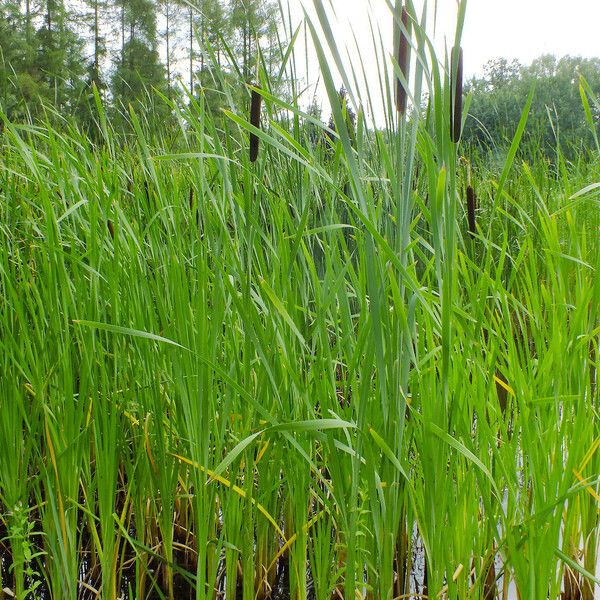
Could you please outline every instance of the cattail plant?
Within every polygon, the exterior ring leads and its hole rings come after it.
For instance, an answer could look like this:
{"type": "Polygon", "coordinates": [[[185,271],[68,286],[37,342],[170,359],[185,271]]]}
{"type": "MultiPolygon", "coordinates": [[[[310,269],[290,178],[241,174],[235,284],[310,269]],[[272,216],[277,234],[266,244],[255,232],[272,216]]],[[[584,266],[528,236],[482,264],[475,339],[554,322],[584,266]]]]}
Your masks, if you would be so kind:
{"type": "Polygon", "coordinates": [[[409,17],[407,9],[403,5],[401,16],[401,23],[398,50],[398,66],[403,78],[397,77],[396,103],[398,112],[402,116],[405,114],[407,106],[407,91],[405,86],[409,75],[410,59],[409,34],[409,17]]]}
{"type": "MultiPolygon", "coordinates": [[[[471,163],[464,156],[460,158],[460,162],[465,164],[466,170],[466,202],[468,233],[471,238],[475,236],[476,232],[476,214],[478,202],[477,196],[474,188],[472,184],[471,171],[471,163]]],[[[486,334],[486,342],[487,340],[487,332],[486,334]]]]}
{"type": "MultiPolygon", "coordinates": [[[[262,97],[257,90],[253,89],[251,93],[250,122],[253,127],[260,128],[260,118],[262,97]]],[[[253,162],[257,161],[259,146],[259,138],[254,132],[250,132],[250,161],[253,162]]]]}
{"type": "Polygon", "coordinates": [[[476,232],[476,221],[477,199],[475,191],[473,187],[469,184],[466,189],[467,210],[468,224],[468,232],[471,237],[475,236],[476,232]]]}
{"type": "MultiPolygon", "coordinates": [[[[390,86],[386,65],[365,61],[365,69],[380,71],[386,126],[370,129],[369,110],[360,111],[355,130],[351,110],[334,79],[353,82],[355,73],[329,61],[338,50],[324,10],[311,28],[336,127],[323,127],[293,103],[271,99],[279,118],[270,136],[261,135],[261,96],[278,83],[257,65],[261,87],[251,86],[243,119],[233,96],[227,94],[227,118],[249,131],[251,160],[268,144],[269,157],[253,175],[247,155],[237,160],[239,131],[195,99],[176,105],[179,117],[162,133],[144,119],[123,135],[102,117],[102,145],[57,115],[33,127],[7,125],[1,141],[0,189],[0,449],[0,503],[0,589],[16,597],[73,598],[91,596],[92,589],[109,598],[267,597],[307,598],[311,584],[316,598],[355,598],[357,589],[373,599],[427,594],[432,598],[507,599],[509,586],[522,599],[593,600],[600,528],[596,484],[600,466],[598,398],[600,271],[589,266],[598,263],[598,212],[590,186],[598,171],[595,159],[556,175],[545,162],[513,170],[516,145],[501,170],[510,174],[510,195],[499,183],[492,196],[511,218],[476,209],[483,182],[496,179],[499,165],[481,152],[469,163],[450,139],[460,135],[460,51],[452,52],[451,85],[409,0],[396,0],[396,67],[390,86]],[[406,92],[418,104],[429,93],[429,109],[415,110],[408,132],[391,126],[408,107],[406,92]],[[314,140],[306,144],[305,126],[315,126],[314,140]]],[[[356,85],[355,106],[369,106],[368,92],[356,85]]],[[[214,64],[217,81],[229,81],[229,70],[214,64]]],[[[296,96],[297,81],[280,93],[296,96]]]]}
{"type": "Polygon", "coordinates": [[[451,59],[451,70],[450,87],[452,96],[450,110],[450,130],[451,140],[455,143],[459,143],[461,135],[462,116],[463,100],[462,102],[463,91],[463,51],[460,46],[452,48],[451,59]]]}

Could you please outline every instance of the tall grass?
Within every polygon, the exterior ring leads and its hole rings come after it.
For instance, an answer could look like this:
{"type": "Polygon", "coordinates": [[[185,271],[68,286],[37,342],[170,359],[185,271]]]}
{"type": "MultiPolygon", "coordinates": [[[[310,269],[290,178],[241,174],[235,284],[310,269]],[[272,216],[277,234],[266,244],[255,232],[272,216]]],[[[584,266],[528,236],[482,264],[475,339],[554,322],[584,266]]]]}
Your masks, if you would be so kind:
{"type": "MultiPolygon", "coordinates": [[[[410,2],[394,11],[394,24],[407,34],[415,60],[409,98],[428,97],[428,105],[397,112],[394,81],[409,71],[395,62],[393,75],[379,65],[388,127],[372,130],[365,115],[377,100],[358,85],[365,74],[347,68],[338,51],[325,7],[316,1],[318,22],[309,23],[335,120],[334,132],[302,112],[296,97],[282,101],[263,72],[251,95],[263,97],[262,122],[232,101],[225,114],[231,127],[225,135],[201,98],[173,108],[181,125],[179,150],[132,113],[133,138],[116,136],[98,104],[101,142],[94,144],[72,126],[5,124],[0,175],[0,494],[3,595],[21,598],[262,598],[284,591],[292,598],[400,598],[420,594],[433,598],[505,599],[514,587],[521,598],[593,598],[599,534],[600,421],[598,417],[599,261],[598,161],[531,165],[515,161],[528,107],[502,170],[497,173],[480,160],[465,168],[454,114],[458,61],[434,55],[425,20],[410,2]],[[354,132],[337,97],[336,66],[358,115],[354,132]],[[477,228],[469,227],[463,195],[467,183],[478,188],[477,228]]],[[[465,4],[461,4],[454,47],[459,47],[465,4]]],[[[377,53],[387,54],[374,33],[377,53]]]]}

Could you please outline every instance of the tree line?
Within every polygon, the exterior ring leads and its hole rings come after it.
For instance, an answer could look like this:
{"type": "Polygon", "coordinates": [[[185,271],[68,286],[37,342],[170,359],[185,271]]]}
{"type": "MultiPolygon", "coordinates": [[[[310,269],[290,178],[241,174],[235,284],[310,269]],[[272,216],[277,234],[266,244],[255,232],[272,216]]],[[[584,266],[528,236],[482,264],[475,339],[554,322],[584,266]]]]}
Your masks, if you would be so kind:
{"type": "Polygon", "coordinates": [[[517,128],[529,94],[534,92],[528,118],[526,141],[522,151],[530,154],[539,152],[550,157],[558,151],[570,154],[597,148],[600,118],[600,58],[584,58],[567,56],[560,58],[548,54],[538,57],[529,66],[502,58],[491,61],[485,66],[483,76],[473,78],[465,89],[472,94],[463,136],[465,144],[486,150],[508,145],[517,128]]]}
{"type": "MultiPolygon", "coordinates": [[[[0,110],[12,121],[24,121],[46,116],[45,107],[53,107],[57,115],[66,115],[91,131],[96,121],[94,89],[100,95],[116,129],[128,123],[129,106],[162,123],[171,113],[167,100],[176,101],[186,91],[197,96],[201,91],[210,109],[224,104],[224,84],[228,93],[248,94],[243,85],[255,79],[259,45],[263,68],[276,72],[281,58],[278,46],[280,15],[277,0],[0,0],[0,110]]],[[[473,78],[465,88],[472,96],[463,136],[465,146],[485,150],[506,146],[514,133],[531,90],[535,87],[528,125],[528,152],[554,153],[558,147],[572,152],[597,146],[600,111],[600,58],[542,56],[527,65],[501,58],[487,63],[482,76],[473,78]]]]}
{"type": "Polygon", "coordinates": [[[113,119],[118,119],[130,105],[146,109],[151,105],[158,118],[168,108],[165,102],[156,102],[157,98],[175,99],[185,87],[193,94],[205,86],[214,90],[215,84],[212,69],[216,65],[240,84],[253,78],[259,43],[264,57],[276,46],[279,12],[275,0],[1,0],[0,5],[0,108],[12,121],[39,117],[45,106],[53,106],[59,113],[73,115],[84,125],[93,122],[94,87],[113,110],[113,119]]]}

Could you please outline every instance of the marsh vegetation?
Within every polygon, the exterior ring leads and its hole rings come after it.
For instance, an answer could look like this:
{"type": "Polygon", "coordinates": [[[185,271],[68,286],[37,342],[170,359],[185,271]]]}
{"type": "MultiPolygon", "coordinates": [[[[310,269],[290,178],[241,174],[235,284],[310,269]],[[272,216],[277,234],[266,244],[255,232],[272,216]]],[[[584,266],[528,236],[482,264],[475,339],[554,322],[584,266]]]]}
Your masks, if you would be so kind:
{"type": "MultiPolygon", "coordinates": [[[[466,116],[458,109],[459,51],[436,57],[421,18],[408,1],[405,18],[397,11],[398,42],[411,59],[396,60],[393,77],[379,64],[386,124],[375,128],[365,115],[377,100],[355,83],[363,74],[343,68],[323,9],[309,26],[334,115],[329,128],[297,103],[293,53],[281,52],[289,96],[261,69],[244,102],[226,92],[227,110],[214,115],[201,96],[169,103],[178,130],[167,135],[131,109],[128,136],[116,131],[95,94],[96,137],[56,112],[33,122],[2,121],[0,177],[0,597],[35,598],[295,598],[439,598],[492,600],[516,591],[521,599],[593,600],[598,577],[600,438],[598,375],[600,332],[600,156],[593,146],[567,161],[558,150],[551,160],[525,161],[519,150],[526,129],[529,101],[500,162],[462,145],[459,135],[466,116]],[[349,93],[339,102],[339,76],[349,93]]],[[[582,112],[592,114],[599,105],[582,80],[582,112]]],[[[459,49],[465,3],[459,12],[454,46],[459,49]]]]}

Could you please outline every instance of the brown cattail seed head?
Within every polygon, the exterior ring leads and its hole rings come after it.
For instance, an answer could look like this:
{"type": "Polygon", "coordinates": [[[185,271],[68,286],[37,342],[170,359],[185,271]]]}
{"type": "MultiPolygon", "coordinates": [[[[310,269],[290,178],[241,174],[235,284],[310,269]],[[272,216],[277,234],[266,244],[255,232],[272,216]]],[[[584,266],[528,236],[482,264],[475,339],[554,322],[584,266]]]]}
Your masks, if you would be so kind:
{"type": "MultiPolygon", "coordinates": [[[[400,27],[400,33],[398,51],[398,66],[405,82],[408,81],[410,61],[410,50],[408,33],[409,23],[409,16],[406,7],[402,7],[401,19],[402,27],[400,27]]],[[[396,102],[398,111],[402,116],[405,114],[407,106],[407,91],[401,78],[397,78],[396,102]]]]}
{"type": "Polygon", "coordinates": [[[468,231],[469,230],[469,235],[474,236],[476,233],[476,220],[477,200],[475,192],[472,186],[468,185],[466,189],[467,203],[468,231]]]}
{"type": "MultiPolygon", "coordinates": [[[[250,124],[256,128],[260,128],[260,121],[262,97],[254,88],[251,93],[250,124]]],[[[255,133],[251,132],[250,135],[250,161],[255,162],[258,156],[259,142],[259,138],[255,133]]]]}
{"type": "Polygon", "coordinates": [[[114,238],[114,228],[113,224],[111,220],[107,220],[107,227],[110,235],[113,240],[114,238]]]}
{"type": "Polygon", "coordinates": [[[451,66],[451,71],[450,86],[452,97],[450,112],[450,132],[452,141],[456,143],[460,142],[462,121],[463,95],[463,51],[461,47],[453,47],[451,55],[452,59],[451,66]]]}

